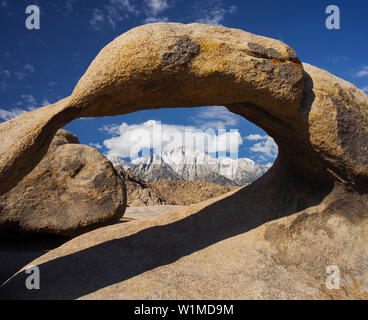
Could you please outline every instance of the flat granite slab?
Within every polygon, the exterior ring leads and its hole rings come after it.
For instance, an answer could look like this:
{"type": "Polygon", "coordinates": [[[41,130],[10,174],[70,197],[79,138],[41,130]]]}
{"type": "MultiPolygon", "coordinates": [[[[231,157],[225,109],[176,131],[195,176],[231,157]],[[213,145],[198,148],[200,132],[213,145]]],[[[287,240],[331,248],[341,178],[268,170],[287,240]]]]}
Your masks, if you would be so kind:
{"type": "Polygon", "coordinates": [[[125,221],[134,219],[146,219],[154,217],[159,215],[177,210],[185,207],[186,206],[176,205],[162,205],[158,206],[154,206],[134,207],[127,207],[124,215],[121,220],[121,221],[125,221]]]}
{"type": "MultiPolygon", "coordinates": [[[[69,238],[50,235],[35,235],[31,236],[27,236],[3,238],[0,241],[0,286],[15,273],[30,262],[48,252],[60,246],[71,239],[69,238]]],[[[131,220],[139,220],[146,219],[183,208],[185,206],[165,205],[160,206],[134,207],[127,207],[126,211],[122,219],[117,223],[127,222],[131,220]]]]}

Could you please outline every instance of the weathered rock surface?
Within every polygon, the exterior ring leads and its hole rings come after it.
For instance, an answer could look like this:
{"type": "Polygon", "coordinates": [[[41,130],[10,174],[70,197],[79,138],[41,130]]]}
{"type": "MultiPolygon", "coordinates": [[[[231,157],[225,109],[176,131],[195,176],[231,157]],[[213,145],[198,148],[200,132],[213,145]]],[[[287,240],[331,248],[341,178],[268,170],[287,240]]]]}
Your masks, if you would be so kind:
{"type": "Polygon", "coordinates": [[[320,69],[300,63],[294,51],[282,42],[257,36],[238,30],[198,24],[187,25],[166,23],[159,23],[135,28],[117,38],[100,52],[78,84],[70,97],[56,104],[24,115],[0,125],[1,148],[0,159],[1,193],[11,189],[41,157],[29,161],[35,153],[35,146],[43,152],[47,147],[50,138],[66,121],[83,116],[106,116],[159,107],[190,107],[208,105],[226,105],[229,110],[239,114],[263,128],[278,144],[279,154],[274,166],[256,182],[216,202],[192,206],[174,214],[107,227],[76,238],[33,262],[40,266],[45,285],[41,291],[27,291],[24,287],[25,272],[20,272],[3,287],[5,297],[52,298],[278,298],[366,298],[368,255],[366,248],[368,212],[367,204],[368,180],[368,96],[352,85],[320,69]],[[326,266],[335,265],[340,268],[341,290],[326,289],[326,266]]]}
{"type": "Polygon", "coordinates": [[[102,116],[124,114],[139,110],[166,107],[190,107],[210,105],[229,105],[242,102],[252,102],[276,117],[293,116],[298,112],[303,93],[303,68],[292,48],[279,41],[255,35],[239,30],[201,24],[155,23],[134,28],[117,38],[99,53],[77,85],[71,96],[55,104],[22,115],[10,121],[0,124],[0,178],[1,182],[0,195],[12,187],[41,160],[55,132],[73,119],[86,116],[102,116]]]}
{"type": "Polygon", "coordinates": [[[53,250],[29,264],[39,266],[42,280],[41,290],[26,290],[24,284],[27,274],[22,270],[0,289],[0,297],[11,299],[216,299],[368,299],[368,291],[366,242],[368,234],[368,216],[367,199],[354,194],[347,195],[341,187],[336,188],[320,203],[294,214],[271,222],[267,222],[274,197],[278,196],[275,189],[259,193],[259,189],[268,178],[264,176],[252,185],[213,200],[153,218],[105,227],[82,235],[53,250]],[[340,268],[340,289],[329,290],[326,286],[326,281],[330,274],[325,271],[331,264],[340,268]],[[269,208],[267,213],[263,213],[264,207],[269,208]],[[351,209],[347,213],[346,205],[351,209]]]}
{"type": "Polygon", "coordinates": [[[71,97],[70,104],[81,107],[83,114],[98,116],[120,114],[138,110],[155,108],[170,107],[190,107],[210,105],[226,105],[248,101],[261,106],[266,111],[279,117],[296,115],[302,98],[303,80],[303,68],[293,49],[279,41],[251,34],[241,30],[200,24],[156,23],[135,28],[118,37],[99,53],[77,85],[71,97]]]}
{"type": "Polygon", "coordinates": [[[128,113],[145,109],[164,107],[189,107],[208,105],[224,105],[260,126],[273,136],[287,161],[309,180],[312,175],[330,177],[356,189],[363,188],[367,181],[366,156],[367,148],[359,142],[366,135],[367,95],[350,84],[324,71],[308,66],[304,68],[291,48],[279,41],[258,36],[239,30],[199,24],[156,23],[135,28],[120,36],[102,50],[82,77],[71,96],[55,104],[27,113],[0,125],[1,148],[0,153],[0,194],[15,185],[41,159],[57,129],[73,119],[84,116],[103,116],[128,113]],[[339,132],[340,138],[334,140],[339,132]]]}
{"type": "Polygon", "coordinates": [[[29,112],[23,114],[7,122],[0,123],[0,195],[8,191],[12,188],[41,161],[48,149],[48,147],[57,131],[66,124],[75,118],[75,114],[68,104],[69,98],[65,98],[57,103],[29,112]]]}
{"type": "MultiPolygon", "coordinates": [[[[154,206],[127,207],[125,214],[121,221],[126,221],[124,222],[135,220],[148,219],[170,212],[174,212],[185,207],[186,206],[176,205],[152,205],[154,206]]],[[[18,268],[13,274],[19,270],[21,268],[18,268]]],[[[22,268],[25,264],[27,263],[23,263],[22,268]]],[[[28,262],[32,260],[27,261],[28,262]]]]}
{"type": "Polygon", "coordinates": [[[59,130],[53,140],[47,153],[41,162],[9,192],[0,196],[0,233],[44,233],[74,236],[90,230],[116,222],[123,216],[126,205],[126,193],[124,183],[111,164],[101,153],[91,147],[79,144],[78,138],[65,130],[59,130]]]}
{"type": "Polygon", "coordinates": [[[121,166],[117,165],[115,168],[125,181],[127,192],[127,206],[134,207],[166,205],[173,205],[186,206],[194,204],[217,197],[228,192],[239,188],[240,187],[218,185],[207,181],[200,180],[195,182],[182,180],[172,180],[152,182],[149,183],[137,177],[129,170],[124,170],[121,166]]]}
{"type": "Polygon", "coordinates": [[[174,181],[167,181],[153,182],[149,184],[150,187],[158,197],[162,199],[168,205],[184,205],[186,206],[199,203],[208,200],[215,198],[232,190],[240,189],[236,186],[223,186],[212,183],[207,181],[199,180],[194,182],[190,181],[178,180],[177,181],[173,180],[174,181]]]}
{"type": "Polygon", "coordinates": [[[368,95],[351,84],[325,71],[307,64],[303,64],[306,72],[305,97],[301,106],[301,111],[303,118],[307,120],[309,138],[315,152],[322,158],[324,165],[326,171],[331,172],[335,179],[354,189],[366,193],[368,193],[368,95]]]}
{"type": "Polygon", "coordinates": [[[139,178],[132,174],[130,170],[125,170],[119,165],[114,166],[115,169],[122,178],[124,180],[127,192],[127,204],[129,207],[152,206],[161,205],[165,204],[164,200],[159,197],[154,190],[151,189],[147,183],[147,182],[139,178]]]}

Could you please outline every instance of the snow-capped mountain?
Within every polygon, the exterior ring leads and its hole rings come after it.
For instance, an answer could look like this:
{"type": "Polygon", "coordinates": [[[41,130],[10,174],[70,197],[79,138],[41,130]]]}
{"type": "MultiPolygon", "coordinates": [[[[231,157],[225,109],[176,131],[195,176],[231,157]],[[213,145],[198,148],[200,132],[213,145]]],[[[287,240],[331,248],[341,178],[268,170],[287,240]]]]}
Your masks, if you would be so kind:
{"type": "Polygon", "coordinates": [[[128,170],[131,163],[123,159],[122,159],[116,155],[108,155],[107,157],[114,166],[117,165],[119,165],[126,170],[127,168],[128,170]]]}
{"type": "Polygon", "coordinates": [[[205,153],[205,152],[186,147],[181,147],[170,151],[136,159],[131,162],[126,161],[116,156],[109,156],[110,161],[115,165],[119,165],[125,169],[130,169],[136,176],[149,182],[165,180],[176,180],[181,179],[191,181],[204,180],[218,184],[225,185],[245,185],[255,180],[262,175],[269,169],[270,165],[257,164],[252,160],[247,158],[233,159],[222,157],[214,158],[205,153]]]}

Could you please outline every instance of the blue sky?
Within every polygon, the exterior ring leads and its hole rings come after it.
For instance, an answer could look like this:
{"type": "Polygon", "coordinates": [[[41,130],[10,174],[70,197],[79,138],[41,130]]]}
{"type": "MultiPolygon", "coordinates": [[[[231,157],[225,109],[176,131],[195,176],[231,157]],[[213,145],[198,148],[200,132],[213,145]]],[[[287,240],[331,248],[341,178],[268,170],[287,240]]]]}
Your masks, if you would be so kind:
{"type": "MultiPolygon", "coordinates": [[[[5,121],[22,112],[54,102],[70,94],[92,60],[104,46],[121,34],[133,27],[149,22],[164,21],[188,23],[197,22],[215,24],[242,29],[256,34],[278,39],[293,47],[302,61],[315,65],[351,82],[368,93],[368,18],[368,1],[352,1],[319,0],[302,1],[270,0],[246,1],[218,0],[214,1],[162,0],[109,0],[99,1],[67,0],[39,1],[0,0],[0,34],[1,38],[0,63],[0,121],[5,121]],[[28,30],[25,26],[25,8],[31,4],[39,6],[41,11],[40,30],[28,30]],[[325,12],[327,5],[339,5],[341,17],[341,30],[328,30],[325,26],[325,21],[328,16],[325,12]]],[[[239,129],[239,157],[247,157],[265,163],[273,160],[277,152],[272,142],[261,129],[242,118],[231,114],[221,107],[205,107],[190,109],[165,109],[144,111],[122,116],[75,120],[64,128],[79,136],[81,143],[94,144],[104,153],[119,151],[116,145],[127,132],[157,123],[149,120],[159,121],[171,130],[190,128],[204,129],[209,128],[239,129]]]]}

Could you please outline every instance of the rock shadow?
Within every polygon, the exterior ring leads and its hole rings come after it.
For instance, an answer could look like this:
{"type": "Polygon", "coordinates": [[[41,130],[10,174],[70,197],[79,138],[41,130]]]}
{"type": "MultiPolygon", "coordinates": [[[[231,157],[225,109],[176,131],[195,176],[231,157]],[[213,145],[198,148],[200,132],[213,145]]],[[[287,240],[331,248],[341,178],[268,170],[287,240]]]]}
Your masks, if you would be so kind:
{"type": "Polygon", "coordinates": [[[106,287],[126,280],[161,266],[171,264],[183,257],[205,248],[225,239],[247,232],[270,220],[292,214],[307,207],[320,203],[326,195],[330,192],[330,188],[320,190],[319,196],[310,201],[304,199],[296,200],[290,188],[298,189],[298,184],[287,186],[290,181],[288,177],[282,181],[275,182],[273,187],[267,183],[269,179],[274,179],[272,169],[268,173],[251,185],[180,220],[161,226],[154,226],[125,237],[104,242],[72,254],[60,257],[39,265],[41,278],[41,290],[26,290],[25,281],[28,275],[24,272],[18,274],[0,288],[0,299],[76,299],[106,287]],[[290,197],[286,194],[282,195],[277,199],[280,187],[285,188],[290,197]]]}

